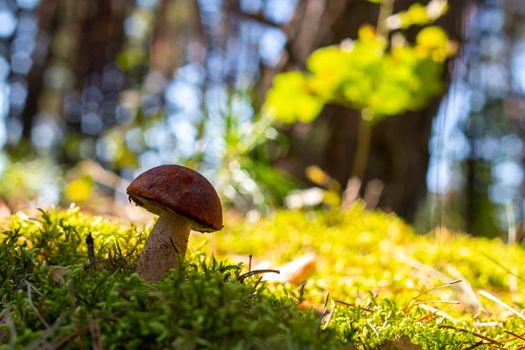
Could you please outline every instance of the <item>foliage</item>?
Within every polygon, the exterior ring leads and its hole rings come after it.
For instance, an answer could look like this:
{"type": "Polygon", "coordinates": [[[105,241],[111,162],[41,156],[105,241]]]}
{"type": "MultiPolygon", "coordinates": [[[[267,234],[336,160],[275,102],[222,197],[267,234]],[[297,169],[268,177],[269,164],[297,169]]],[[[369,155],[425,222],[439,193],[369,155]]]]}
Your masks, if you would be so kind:
{"type": "MultiPolygon", "coordinates": [[[[333,103],[361,110],[363,119],[374,122],[378,121],[386,116],[399,114],[407,111],[420,109],[443,90],[442,74],[445,60],[454,52],[455,48],[442,28],[432,25],[419,30],[414,45],[409,44],[401,33],[395,33],[390,43],[384,35],[376,31],[372,26],[365,25],[360,28],[357,40],[347,40],[339,45],[320,48],[310,55],[307,62],[307,72],[292,71],[279,74],[275,77],[273,87],[269,90],[264,108],[264,112],[286,123],[291,123],[296,121],[311,122],[318,116],[324,104],[333,103]]],[[[392,24],[393,28],[405,28],[412,25],[428,24],[444,13],[447,8],[443,5],[432,12],[422,5],[414,4],[407,11],[391,16],[387,22],[392,24]]]]}
{"type": "Polygon", "coordinates": [[[219,157],[216,177],[217,181],[216,185],[219,191],[224,194],[224,199],[229,203],[234,205],[237,209],[245,211],[254,207],[263,211],[268,208],[280,205],[282,200],[297,184],[291,176],[271,165],[270,153],[265,148],[271,142],[277,143],[278,132],[272,126],[273,120],[265,116],[255,115],[252,120],[242,120],[240,115],[234,109],[235,103],[239,104],[240,101],[251,102],[250,96],[241,94],[233,94],[226,110],[223,115],[224,122],[221,135],[224,141],[219,157]]]}

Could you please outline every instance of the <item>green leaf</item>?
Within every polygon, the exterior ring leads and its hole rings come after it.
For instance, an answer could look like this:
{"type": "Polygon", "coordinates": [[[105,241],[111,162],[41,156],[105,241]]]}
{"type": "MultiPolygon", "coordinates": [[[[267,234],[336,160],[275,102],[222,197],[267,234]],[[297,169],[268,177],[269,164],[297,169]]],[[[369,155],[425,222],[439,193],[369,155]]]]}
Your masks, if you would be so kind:
{"type": "Polygon", "coordinates": [[[340,87],[349,74],[349,70],[351,70],[351,63],[349,53],[336,46],[330,46],[316,50],[307,60],[307,67],[309,71],[313,73],[309,80],[310,87],[319,95],[325,98],[333,98],[340,87]]]}
{"type": "MultiPolygon", "coordinates": [[[[435,96],[443,91],[442,73],[444,60],[454,53],[455,47],[444,30],[436,26],[429,26],[420,31],[416,38],[416,46],[409,46],[405,40],[398,40],[389,45],[385,38],[377,34],[374,27],[366,25],[359,28],[358,37],[355,41],[348,40],[337,46],[330,46],[316,50],[306,62],[309,73],[291,72],[278,75],[275,79],[274,86],[268,93],[264,111],[289,124],[296,121],[309,122],[315,119],[320,112],[323,104],[328,102],[363,110],[368,108],[376,121],[388,115],[402,114],[407,111],[422,108],[435,96]]],[[[428,9],[420,4],[413,4],[405,14],[412,24],[419,24],[429,22],[428,9]]]]}
{"type": "Polygon", "coordinates": [[[263,114],[268,114],[286,123],[292,123],[298,120],[304,122],[311,122],[317,117],[321,110],[325,101],[311,91],[308,82],[308,78],[304,73],[298,72],[286,72],[277,75],[274,80],[274,86],[268,91],[266,101],[263,107],[263,114]]]}

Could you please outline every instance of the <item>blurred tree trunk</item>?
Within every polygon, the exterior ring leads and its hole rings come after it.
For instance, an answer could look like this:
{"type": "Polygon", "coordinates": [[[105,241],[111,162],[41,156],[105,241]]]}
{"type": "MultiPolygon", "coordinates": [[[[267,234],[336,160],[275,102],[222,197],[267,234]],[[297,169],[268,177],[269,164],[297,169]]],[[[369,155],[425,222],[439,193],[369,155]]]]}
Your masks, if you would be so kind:
{"type": "MultiPolygon", "coordinates": [[[[378,179],[384,183],[384,189],[379,202],[379,207],[393,211],[409,221],[413,219],[418,206],[426,193],[426,177],[429,160],[429,142],[433,118],[440,102],[437,98],[432,104],[423,110],[389,118],[376,126],[372,133],[371,147],[363,182],[363,188],[371,179],[378,179]]],[[[359,112],[328,104],[324,109],[320,117],[311,125],[299,124],[292,126],[288,132],[291,139],[291,145],[287,156],[277,163],[280,166],[306,182],[304,170],[307,166],[317,164],[345,186],[351,174],[358,130],[359,112]]],[[[324,9],[325,16],[311,17],[293,38],[288,48],[288,60],[285,64],[286,68],[302,67],[308,54],[318,47],[338,43],[347,38],[355,38],[359,26],[367,22],[376,23],[379,6],[365,1],[334,1],[310,0],[303,4],[304,10],[308,14],[308,7],[314,3],[324,9]],[[305,28],[315,28],[317,24],[323,37],[312,38],[316,32],[305,28]],[[327,20],[332,20],[329,31],[325,31],[327,20]],[[338,8],[337,12],[329,10],[338,8]]],[[[462,14],[466,2],[450,1],[448,13],[439,22],[455,40],[460,41],[460,33],[462,14]]],[[[416,1],[400,0],[395,2],[396,11],[404,9],[416,1]]]]}
{"type": "Polygon", "coordinates": [[[30,140],[33,126],[34,118],[38,111],[38,105],[39,97],[44,87],[43,80],[46,67],[48,62],[49,42],[53,35],[56,29],[56,20],[55,16],[56,0],[43,0],[39,6],[37,11],[39,32],[37,35],[37,48],[34,52],[32,57],[33,65],[26,78],[28,91],[26,101],[27,101],[21,114],[22,134],[23,139],[30,140]]]}
{"type": "Polygon", "coordinates": [[[107,64],[114,62],[117,55],[121,50],[124,38],[124,27],[123,23],[126,13],[126,1],[114,0],[110,1],[106,0],[87,0],[78,9],[79,15],[82,19],[80,33],[77,39],[79,44],[77,49],[75,69],[75,75],[76,89],[80,91],[84,86],[86,77],[93,78],[93,74],[100,75],[107,64]]]}
{"type": "Polygon", "coordinates": [[[115,64],[118,54],[122,51],[125,42],[124,23],[131,2],[127,0],[84,0],[77,3],[78,32],[73,39],[78,43],[70,64],[74,77],[74,83],[73,90],[77,92],[82,106],[78,116],[68,119],[68,129],[96,136],[104,130],[115,125],[115,112],[104,110],[103,105],[115,105],[121,88],[119,81],[122,77],[115,64]],[[102,126],[98,133],[94,131],[88,133],[81,129],[81,122],[84,115],[89,113],[99,115],[102,119],[102,126]]]}
{"type": "Polygon", "coordinates": [[[182,66],[185,62],[186,56],[189,56],[189,61],[202,61],[204,47],[202,41],[201,35],[202,31],[198,2],[194,0],[189,1],[185,0],[162,0],[159,6],[157,19],[153,30],[149,52],[149,70],[159,72],[164,77],[168,79],[172,77],[177,67],[182,66]]]}
{"type": "Polygon", "coordinates": [[[48,113],[58,120],[59,125],[65,123],[70,130],[80,131],[81,108],[75,109],[75,116],[63,111],[64,96],[74,90],[81,94],[85,87],[95,85],[105,94],[112,94],[115,99],[117,90],[104,91],[102,76],[108,65],[114,63],[124,41],[123,23],[129,1],[123,0],[98,0],[94,1],[80,0],[73,2],[66,0],[44,0],[38,7],[39,34],[37,48],[33,55],[33,66],[27,77],[28,94],[25,105],[20,117],[22,125],[22,138],[30,140],[36,114],[40,112],[48,113]],[[47,86],[44,78],[46,71],[53,69],[56,77],[51,84],[60,84],[57,86],[47,86]]]}

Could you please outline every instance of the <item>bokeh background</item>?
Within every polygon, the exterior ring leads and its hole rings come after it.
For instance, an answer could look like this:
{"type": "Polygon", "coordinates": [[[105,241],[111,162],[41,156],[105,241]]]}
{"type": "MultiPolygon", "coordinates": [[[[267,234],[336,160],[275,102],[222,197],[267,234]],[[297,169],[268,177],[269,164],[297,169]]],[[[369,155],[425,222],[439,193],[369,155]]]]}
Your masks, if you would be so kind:
{"type": "MultiPolygon", "coordinates": [[[[374,127],[366,170],[361,180],[350,179],[358,132],[359,111],[337,105],[326,105],[315,122],[287,124],[267,119],[259,112],[276,73],[304,68],[307,58],[316,49],[356,37],[360,25],[377,23],[379,4],[361,0],[0,0],[0,195],[2,216],[23,209],[75,203],[85,210],[132,220],[138,215],[127,203],[125,190],[129,180],[144,170],[165,163],[181,163],[201,171],[218,187],[229,213],[255,220],[277,208],[330,208],[341,204],[329,196],[353,192],[352,198],[362,198],[369,207],[395,212],[423,232],[440,225],[485,236],[508,236],[515,240],[521,240],[525,193],[525,3],[521,0],[480,0],[450,1],[447,13],[436,21],[459,46],[456,55],[448,60],[443,78],[447,88],[425,108],[386,119],[374,127]]],[[[395,0],[394,11],[404,10],[417,1],[395,0]]]]}

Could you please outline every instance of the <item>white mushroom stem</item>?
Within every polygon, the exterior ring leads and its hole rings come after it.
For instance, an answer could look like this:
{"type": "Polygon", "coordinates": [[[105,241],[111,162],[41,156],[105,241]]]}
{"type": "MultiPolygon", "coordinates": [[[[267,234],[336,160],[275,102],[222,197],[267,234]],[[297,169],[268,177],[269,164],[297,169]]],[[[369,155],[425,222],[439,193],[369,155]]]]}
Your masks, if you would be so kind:
{"type": "Polygon", "coordinates": [[[189,219],[171,212],[163,211],[160,214],[157,222],[152,229],[138,263],[137,272],[141,277],[151,282],[155,282],[161,279],[167,273],[169,269],[176,265],[179,259],[184,259],[187,247],[187,244],[191,228],[192,221],[189,219]]]}

